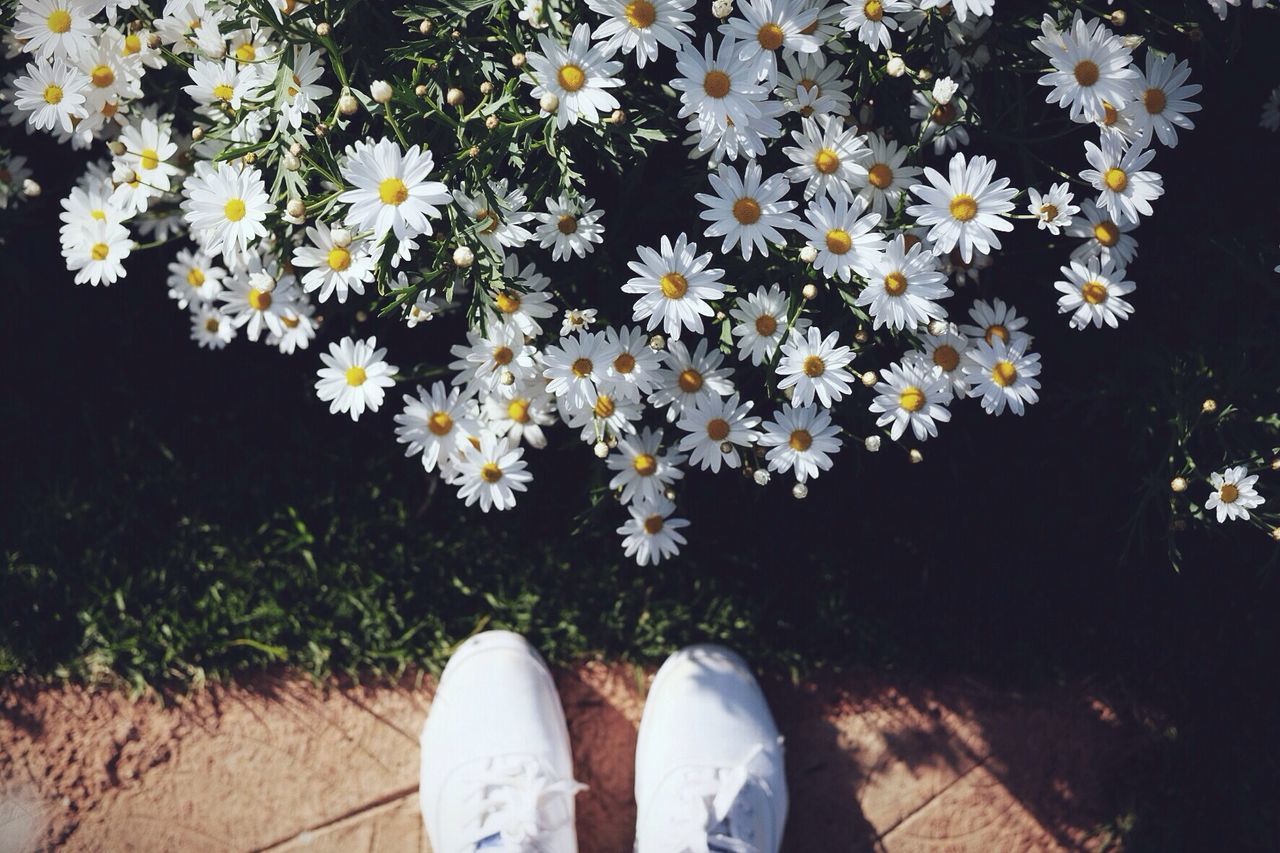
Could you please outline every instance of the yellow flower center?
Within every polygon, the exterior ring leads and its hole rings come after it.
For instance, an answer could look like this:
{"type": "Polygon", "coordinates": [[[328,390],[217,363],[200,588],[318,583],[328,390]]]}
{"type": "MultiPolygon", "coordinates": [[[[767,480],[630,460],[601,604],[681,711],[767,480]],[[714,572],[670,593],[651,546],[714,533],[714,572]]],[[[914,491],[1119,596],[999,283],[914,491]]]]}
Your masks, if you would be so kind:
{"type": "Polygon", "coordinates": [[[1239,492],[1237,486],[1229,483],[1224,483],[1219,489],[1219,498],[1224,503],[1233,503],[1239,498],[1239,492]]]}
{"type": "Polygon", "coordinates": [[[737,199],[732,206],[732,213],[735,219],[740,223],[744,225],[750,225],[755,223],[760,219],[761,213],[761,208],[757,200],[747,197],[737,199]]]}
{"type": "Polygon", "coordinates": [[[1006,387],[1014,383],[1018,376],[1017,371],[1013,363],[1007,360],[999,360],[993,367],[991,373],[992,381],[1001,388],[1006,387]]]}
{"type": "Polygon", "coordinates": [[[899,296],[906,291],[908,283],[907,278],[899,271],[894,271],[884,276],[884,288],[887,293],[892,296],[899,296]]]}
{"type": "Polygon", "coordinates": [[[761,26],[757,32],[757,40],[760,46],[766,50],[775,51],[782,46],[784,38],[783,30],[775,23],[771,22],[761,26]]]}
{"type": "Polygon", "coordinates": [[[90,72],[90,78],[94,86],[101,88],[109,86],[114,82],[115,78],[113,70],[108,66],[104,64],[100,64],[93,67],[90,72]]]}
{"type": "Polygon", "coordinates": [[[527,423],[529,419],[529,410],[530,404],[529,400],[517,398],[508,403],[507,410],[507,417],[511,420],[518,423],[527,423]]]}
{"type": "Polygon", "coordinates": [[[331,270],[341,272],[346,270],[350,267],[351,261],[351,257],[350,253],[347,249],[339,247],[333,247],[328,252],[326,258],[327,264],[331,270]]]}
{"type": "Polygon", "coordinates": [[[679,299],[683,297],[687,291],[688,285],[687,279],[681,274],[675,271],[671,271],[661,276],[659,282],[661,291],[664,297],[671,299],[679,299]]]}
{"type": "Polygon", "coordinates": [[[426,425],[429,432],[437,436],[443,436],[448,434],[453,428],[454,423],[450,415],[444,411],[435,411],[427,419],[426,425]]]}
{"type": "Polygon", "coordinates": [[[840,159],[836,152],[828,148],[822,148],[815,154],[814,161],[814,165],[818,172],[822,174],[831,174],[837,171],[840,166],[840,159]]]}
{"type": "Polygon", "coordinates": [[[473,214],[474,220],[478,223],[482,223],[477,230],[479,234],[486,235],[494,233],[498,228],[500,221],[496,213],[488,208],[481,208],[473,214]]]}
{"type": "Polygon", "coordinates": [[[868,181],[875,188],[883,190],[887,188],[892,184],[893,178],[893,173],[891,168],[885,163],[876,163],[868,169],[868,181]]]}
{"type": "Polygon", "coordinates": [[[641,476],[647,477],[653,475],[656,471],[658,466],[656,458],[652,454],[646,453],[640,453],[635,456],[632,461],[632,465],[635,472],[641,476]]]}
{"type": "Polygon", "coordinates": [[[585,85],[586,77],[581,68],[572,64],[566,64],[559,69],[557,76],[558,84],[567,92],[575,92],[581,89],[585,85]]]}
{"type": "Polygon", "coordinates": [[[1059,214],[1059,208],[1051,203],[1045,203],[1040,208],[1040,218],[1047,222],[1051,222],[1057,218],[1059,214]]]}
{"type": "Polygon", "coordinates": [[[726,420],[722,418],[711,418],[706,425],[706,434],[711,440],[719,442],[724,441],[728,436],[730,432],[730,426],[726,420]]]}
{"type": "Polygon", "coordinates": [[[93,260],[98,261],[105,260],[109,254],[109,247],[107,244],[99,242],[94,244],[91,248],[90,254],[93,260]]]}
{"type": "Polygon", "coordinates": [[[1100,69],[1096,63],[1088,59],[1084,59],[1077,63],[1073,70],[1074,77],[1079,84],[1084,87],[1091,87],[1098,82],[1100,74],[1100,69]]]}
{"type": "Polygon", "coordinates": [[[72,21],[70,13],[64,9],[59,8],[52,11],[46,18],[46,23],[49,31],[58,34],[62,34],[67,32],[71,29],[72,21]]]}
{"type": "Polygon", "coordinates": [[[346,369],[344,376],[345,380],[349,386],[356,387],[360,386],[366,381],[367,377],[365,369],[359,366],[354,365],[346,369]]]}
{"type": "Polygon", "coordinates": [[[237,47],[234,52],[235,58],[241,62],[252,62],[256,57],[256,49],[252,43],[244,43],[237,47]]]}
{"type": "Polygon", "coordinates": [[[1103,177],[1103,181],[1106,187],[1115,193],[1123,192],[1127,186],[1128,182],[1128,177],[1124,171],[1117,167],[1113,167],[1106,170],[1103,177]]]}
{"type": "Polygon", "coordinates": [[[131,33],[124,38],[122,45],[122,50],[121,55],[134,55],[141,51],[142,44],[141,39],[137,34],[131,33]]]}
{"type": "Polygon", "coordinates": [[[495,298],[495,303],[500,312],[507,314],[512,314],[519,310],[521,306],[521,299],[518,294],[504,291],[497,294],[495,298]]]}
{"type": "Polygon", "coordinates": [[[825,239],[825,244],[828,251],[833,254],[838,255],[842,255],[848,252],[852,246],[852,241],[850,236],[844,229],[831,229],[826,232],[825,239]]]}
{"type": "Polygon", "coordinates": [[[930,114],[930,120],[934,123],[940,125],[947,125],[955,120],[957,113],[954,104],[950,103],[944,104],[939,104],[934,107],[930,114]]]}
{"type": "Polygon", "coordinates": [[[636,365],[636,359],[628,352],[623,352],[614,359],[613,364],[613,368],[617,373],[625,375],[630,374],[634,369],[636,365]]]}
{"type": "Polygon", "coordinates": [[[1119,239],[1120,235],[1120,231],[1117,225],[1109,220],[1101,221],[1094,225],[1093,234],[1096,241],[1103,246],[1109,248],[1115,246],[1119,239]]]}
{"type": "Polygon", "coordinates": [[[863,8],[864,15],[867,20],[874,22],[878,22],[883,19],[884,14],[883,3],[879,0],[867,0],[863,8]]]}
{"type": "Polygon", "coordinates": [[[479,469],[479,474],[482,480],[489,484],[494,484],[503,478],[503,472],[499,466],[492,462],[484,462],[479,469]]]}
{"type": "Polygon", "coordinates": [[[808,430],[802,429],[798,429],[791,432],[788,442],[789,447],[794,450],[800,452],[808,451],[812,443],[812,435],[808,430]]]}
{"type": "Polygon", "coordinates": [[[272,303],[272,298],[271,294],[260,290],[256,288],[252,288],[248,291],[247,300],[250,307],[259,311],[264,311],[268,309],[272,303]]]}
{"type": "Polygon", "coordinates": [[[504,366],[510,364],[514,357],[514,353],[512,349],[506,346],[498,346],[492,352],[492,359],[496,364],[504,366]]]}
{"type": "Polygon", "coordinates": [[[756,332],[760,335],[766,337],[772,336],[776,332],[778,323],[776,319],[770,314],[763,314],[756,318],[754,325],[756,332]]]}
{"type": "Polygon", "coordinates": [[[650,535],[655,535],[663,530],[664,524],[664,519],[659,515],[652,515],[645,518],[643,522],[643,528],[646,533],[650,535]]]}
{"type": "Polygon", "coordinates": [[[684,392],[689,393],[694,393],[700,390],[703,386],[704,380],[701,374],[697,371],[691,368],[687,368],[678,375],[677,380],[678,387],[684,392]]]}
{"type": "Polygon", "coordinates": [[[556,224],[557,229],[561,234],[568,235],[575,233],[578,227],[577,218],[566,214],[559,217],[556,224]]]}
{"type": "Polygon", "coordinates": [[[143,150],[140,155],[139,164],[141,169],[146,170],[155,169],[159,163],[158,151],[149,148],[143,150]]]}
{"type": "Polygon", "coordinates": [[[237,197],[233,197],[224,204],[224,215],[226,219],[232,222],[236,222],[241,220],[245,216],[246,210],[243,200],[237,197]]]}
{"type": "Polygon", "coordinates": [[[714,98],[722,98],[729,94],[731,79],[725,72],[718,69],[712,69],[705,74],[703,84],[704,91],[707,96],[714,98]]]}
{"type": "Polygon", "coordinates": [[[409,193],[403,181],[396,177],[388,177],[380,181],[378,188],[378,195],[383,204],[397,206],[407,200],[409,193]]]}
{"type": "Polygon", "coordinates": [[[207,332],[212,334],[217,333],[220,327],[220,324],[218,319],[214,317],[208,317],[204,323],[204,327],[207,332]]]}
{"type": "Polygon", "coordinates": [[[1103,106],[1104,115],[1103,118],[1103,124],[1108,127],[1112,126],[1119,120],[1119,114],[1115,107],[1108,102],[1104,101],[1103,106]]]}
{"type": "Polygon", "coordinates": [[[913,413],[918,411],[925,405],[926,399],[925,395],[921,389],[915,386],[908,386],[899,393],[899,404],[900,408],[908,412],[913,413]]]}
{"type": "Polygon", "coordinates": [[[953,371],[958,367],[960,359],[959,354],[955,348],[947,344],[943,344],[936,347],[933,353],[932,358],[933,362],[947,372],[953,371]]]}
{"type": "Polygon", "coordinates": [[[812,379],[822,375],[825,371],[825,364],[821,357],[814,355],[809,355],[802,361],[802,369],[804,374],[812,379]]]}
{"type": "Polygon", "coordinates": [[[985,329],[984,336],[984,340],[989,344],[993,344],[995,337],[1007,343],[1009,338],[1008,332],[1005,326],[1000,324],[992,324],[985,329]]]}
{"type": "Polygon", "coordinates": [[[282,323],[286,328],[291,329],[297,328],[300,324],[300,317],[296,316],[283,316],[280,318],[282,323]]]}
{"type": "Polygon", "coordinates": [[[61,87],[55,84],[48,84],[43,91],[43,98],[47,104],[54,105],[60,103],[63,97],[63,91],[61,87]]]}
{"type": "Polygon", "coordinates": [[[1109,295],[1105,285],[1095,280],[1091,280],[1084,283],[1081,288],[1081,292],[1083,300],[1092,305],[1096,305],[1105,301],[1109,295]]]}
{"type": "Polygon", "coordinates": [[[219,83],[213,87],[212,93],[215,98],[224,101],[230,101],[234,95],[234,91],[232,87],[224,83],[219,83]]]}
{"type": "Polygon", "coordinates": [[[644,29],[652,25],[656,18],[656,10],[652,3],[647,0],[633,0],[624,6],[623,10],[624,16],[630,27],[644,29]]]}
{"type": "Polygon", "coordinates": [[[594,366],[592,361],[587,358],[578,358],[571,364],[571,371],[577,378],[584,378],[588,376],[593,372],[594,366]]]}
{"type": "Polygon", "coordinates": [[[118,110],[118,104],[115,102],[105,100],[100,109],[100,113],[104,116],[109,118],[114,116],[118,110]]]}
{"type": "Polygon", "coordinates": [[[604,418],[609,418],[615,413],[615,404],[608,396],[604,395],[598,396],[593,408],[594,413],[597,417],[604,418]]]}
{"type": "Polygon", "coordinates": [[[949,212],[954,219],[961,222],[967,222],[975,218],[978,212],[978,206],[976,200],[969,194],[958,194],[952,198],[949,204],[949,212]]]}
{"type": "Polygon", "coordinates": [[[186,276],[186,281],[188,285],[194,288],[202,286],[206,279],[204,273],[198,268],[193,267],[188,272],[186,276]]]}

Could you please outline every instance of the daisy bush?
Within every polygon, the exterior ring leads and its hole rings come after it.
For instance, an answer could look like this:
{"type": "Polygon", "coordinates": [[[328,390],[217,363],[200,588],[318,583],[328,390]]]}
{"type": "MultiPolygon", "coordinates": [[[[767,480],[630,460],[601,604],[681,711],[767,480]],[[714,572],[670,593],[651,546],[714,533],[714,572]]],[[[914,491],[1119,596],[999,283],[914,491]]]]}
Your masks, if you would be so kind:
{"type": "MultiPolygon", "coordinates": [[[[1164,45],[1212,36],[1196,20],[1256,13],[1225,0],[1161,3],[1159,13],[1062,0],[714,0],[442,0],[424,5],[292,0],[11,0],[3,5],[7,62],[2,113],[10,124],[85,152],[86,169],[62,204],[61,248],[76,284],[119,285],[138,251],[166,252],[169,292],[198,347],[257,346],[315,363],[315,395],[336,416],[386,419],[386,438],[478,512],[504,511],[537,494],[538,453],[554,443],[599,456],[601,476],[591,499],[613,494],[622,549],[642,565],[673,557],[697,528],[680,514],[680,490],[691,478],[735,475],[802,497],[847,454],[898,443],[912,462],[963,406],[993,416],[1026,414],[1052,386],[1053,349],[1041,353],[1022,303],[1048,303],[1070,334],[1109,335],[1141,308],[1141,225],[1168,205],[1162,170],[1193,169],[1175,150],[1202,107],[1193,68],[1164,45]],[[1057,278],[992,289],[983,274],[1015,250],[1055,258],[1057,278]]],[[[1211,472],[1182,457],[1172,491],[1208,490],[1194,517],[1275,525],[1259,475],[1268,467],[1280,417],[1262,412],[1250,457],[1211,472]]],[[[9,208],[41,190],[27,157],[13,150],[0,159],[0,205],[9,208]]],[[[1280,87],[1262,109],[1262,127],[1280,130],[1280,87]]]]}

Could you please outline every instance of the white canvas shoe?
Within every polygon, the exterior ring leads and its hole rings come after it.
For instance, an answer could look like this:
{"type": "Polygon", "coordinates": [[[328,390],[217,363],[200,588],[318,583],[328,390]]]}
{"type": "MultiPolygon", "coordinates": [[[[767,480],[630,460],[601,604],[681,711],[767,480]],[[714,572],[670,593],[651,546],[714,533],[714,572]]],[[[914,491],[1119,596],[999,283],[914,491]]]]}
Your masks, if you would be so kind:
{"type": "Polygon", "coordinates": [[[781,739],[760,687],[741,658],[727,648],[697,644],[673,654],[659,670],[648,693],[638,735],[635,782],[637,809],[636,853],[778,853],[788,805],[781,739]]]}
{"type": "Polygon", "coordinates": [[[550,672],[536,651],[519,634],[493,630],[473,636],[458,649],[445,667],[421,735],[420,803],[428,839],[434,853],[576,853],[574,795],[583,787],[572,779],[572,757],[565,718],[550,672]]]}

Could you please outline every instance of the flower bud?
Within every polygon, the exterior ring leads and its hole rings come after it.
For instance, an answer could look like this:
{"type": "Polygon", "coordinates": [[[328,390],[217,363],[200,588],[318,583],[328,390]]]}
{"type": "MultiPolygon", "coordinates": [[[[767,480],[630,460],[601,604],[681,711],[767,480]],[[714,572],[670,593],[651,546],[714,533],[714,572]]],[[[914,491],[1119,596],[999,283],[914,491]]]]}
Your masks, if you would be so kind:
{"type": "Polygon", "coordinates": [[[606,120],[609,123],[616,125],[620,125],[626,122],[626,113],[623,109],[619,108],[614,110],[606,120]]]}
{"type": "Polygon", "coordinates": [[[603,441],[599,441],[595,443],[593,450],[596,457],[600,459],[605,459],[609,455],[610,449],[608,445],[603,441]]]}
{"type": "Polygon", "coordinates": [[[1109,16],[1112,26],[1121,27],[1125,26],[1127,19],[1127,14],[1122,10],[1113,10],[1109,16]]]}
{"type": "Polygon", "coordinates": [[[300,198],[290,198],[286,206],[286,213],[291,217],[297,219],[304,219],[306,212],[305,203],[300,198]]]}
{"type": "Polygon", "coordinates": [[[799,254],[800,260],[806,263],[811,263],[815,261],[817,256],[817,251],[815,247],[807,245],[802,247],[799,254]]]}
{"type": "Polygon", "coordinates": [[[524,53],[517,53],[512,56],[511,61],[512,66],[516,68],[520,68],[524,66],[526,61],[526,57],[524,53]]]}
{"type": "Polygon", "coordinates": [[[665,345],[665,340],[663,336],[659,334],[654,334],[649,339],[648,344],[652,351],[660,351],[664,349],[665,345]]]}
{"type": "Polygon", "coordinates": [[[551,92],[545,92],[539,100],[539,106],[542,111],[549,114],[556,112],[559,106],[559,99],[557,95],[551,92]]]}
{"type": "Polygon", "coordinates": [[[484,124],[487,129],[492,130],[498,126],[499,121],[496,115],[489,115],[485,120],[484,124]]]}
{"type": "Polygon", "coordinates": [[[1218,407],[1216,401],[1210,398],[1203,401],[1202,406],[1202,412],[1209,414],[1216,412],[1218,407]]]}
{"type": "Polygon", "coordinates": [[[945,105],[949,104],[960,87],[949,77],[945,77],[937,80],[934,84],[932,91],[933,100],[939,105],[945,105]]]}
{"type": "Polygon", "coordinates": [[[338,248],[349,248],[353,238],[351,233],[347,228],[333,228],[330,234],[330,238],[334,246],[338,248]]]}
{"type": "Polygon", "coordinates": [[[870,452],[878,452],[881,447],[881,437],[878,435],[870,435],[865,439],[864,444],[865,449],[870,452]]]}
{"type": "Polygon", "coordinates": [[[474,253],[468,246],[459,246],[452,252],[452,260],[454,265],[462,270],[468,268],[474,263],[474,253]]]}
{"type": "Polygon", "coordinates": [[[320,22],[316,27],[316,34],[322,38],[330,36],[331,31],[331,25],[327,22],[320,22]]]}
{"type": "Polygon", "coordinates": [[[433,28],[431,20],[424,18],[419,24],[419,32],[423,35],[429,35],[433,28]]]}
{"type": "Polygon", "coordinates": [[[285,155],[283,159],[283,164],[286,170],[291,171],[297,171],[301,165],[299,158],[294,154],[290,152],[285,155]]]}
{"type": "Polygon", "coordinates": [[[373,100],[380,104],[387,104],[392,98],[393,94],[393,90],[390,84],[383,80],[377,80],[372,83],[370,89],[370,94],[373,100]]]}
{"type": "Polygon", "coordinates": [[[913,464],[917,464],[923,462],[923,456],[920,450],[912,448],[909,453],[909,461],[913,464]]]}
{"type": "Polygon", "coordinates": [[[753,473],[753,478],[756,484],[763,486],[769,484],[771,477],[770,472],[766,469],[758,469],[753,473]]]}
{"type": "Polygon", "coordinates": [[[1169,486],[1174,493],[1181,493],[1186,491],[1188,484],[1185,478],[1180,476],[1173,478],[1169,486]]]}
{"type": "Polygon", "coordinates": [[[294,141],[289,147],[288,152],[296,156],[302,154],[303,147],[301,143],[294,141]]]}
{"type": "Polygon", "coordinates": [[[428,91],[428,87],[424,84],[418,84],[414,90],[416,97],[424,97],[428,91]]]}
{"type": "Polygon", "coordinates": [[[713,0],[711,7],[712,12],[715,17],[722,20],[730,16],[733,11],[733,4],[732,0],[713,0]]]}
{"type": "Polygon", "coordinates": [[[118,140],[113,140],[108,143],[108,148],[111,154],[118,157],[124,155],[126,151],[124,144],[118,140]]]}
{"type": "Polygon", "coordinates": [[[792,489],[792,494],[795,499],[802,500],[808,496],[809,491],[807,486],[803,483],[797,482],[792,489]]]}
{"type": "Polygon", "coordinates": [[[41,185],[33,179],[28,178],[23,180],[22,188],[23,196],[30,198],[35,198],[41,195],[42,189],[41,185]]]}
{"type": "Polygon", "coordinates": [[[264,293],[272,293],[276,287],[277,282],[271,275],[263,271],[250,273],[249,280],[251,287],[264,293]]]}
{"type": "Polygon", "coordinates": [[[514,373],[508,369],[504,369],[500,375],[500,383],[505,386],[509,386],[514,385],[515,381],[514,373]]]}
{"type": "Polygon", "coordinates": [[[199,126],[194,126],[190,134],[193,142],[198,142],[204,137],[204,129],[199,126]]]}
{"type": "Polygon", "coordinates": [[[869,387],[874,386],[877,380],[876,372],[869,370],[864,372],[860,376],[860,380],[864,386],[869,387]]]}
{"type": "Polygon", "coordinates": [[[807,283],[802,289],[802,297],[806,300],[813,300],[817,295],[817,289],[815,285],[811,283],[807,283]]]}
{"type": "Polygon", "coordinates": [[[886,72],[890,77],[897,78],[903,76],[907,70],[905,62],[900,56],[893,56],[886,65],[886,72]]]}
{"type": "Polygon", "coordinates": [[[936,336],[944,335],[948,330],[948,324],[944,321],[935,319],[930,322],[928,326],[929,334],[936,336]]]}
{"type": "Polygon", "coordinates": [[[337,103],[339,114],[346,116],[354,115],[358,108],[358,100],[349,92],[344,92],[339,98],[337,103]]]}
{"type": "Polygon", "coordinates": [[[445,98],[447,104],[456,107],[461,106],[464,102],[465,96],[462,90],[453,86],[447,90],[445,98]]]}
{"type": "Polygon", "coordinates": [[[482,95],[487,95],[491,93],[493,89],[492,83],[486,80],[480,84],[479,89],[482,95]]]}
{"type": "Polygon", "coordinates": [[[869,336],[865,329],[858,329],[854,335],[854,341],[860,344],[864,344],[869,340],[869,336]]]}

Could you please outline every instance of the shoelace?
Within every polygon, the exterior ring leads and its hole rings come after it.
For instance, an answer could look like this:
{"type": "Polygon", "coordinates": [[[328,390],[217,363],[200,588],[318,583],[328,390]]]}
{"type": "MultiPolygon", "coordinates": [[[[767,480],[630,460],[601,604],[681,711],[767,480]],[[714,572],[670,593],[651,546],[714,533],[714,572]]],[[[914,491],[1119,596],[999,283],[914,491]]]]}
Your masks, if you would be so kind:
{"type": "Polygon", "coordinates": [[[547,831],[557,828],[545,822],[543,812],[548,800],[555,797],[565,797],[570,800],[586,786],[571,779],[559,779],[549,776],[537,761],[528,757],[503,757],[491,760],[486,771],[471,780],[479,785],[482,793],[474,804],[474,813],[468,822],[475,824],[477,836],[464,850],[470,853],[482,842],[498,837],[499,843],[483,848],[504,853],[542,853],[541,841],[547,831]]]}
{"type": "Polygon", "coordinates": [[[746,786],[753,780],[749,765],[764,749],[764,744],[756,744],[746,756],[733,767],[716,770],[693,771],[687,779],[681,798],[683,808],[672,816],[673,848],[674,853],[760,853],[759,847],[749,841],[738,837],[729,820],[732,809],[746,786]]]}

